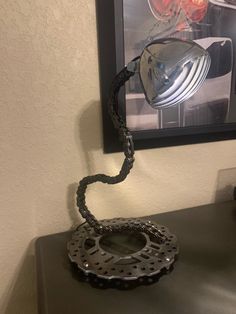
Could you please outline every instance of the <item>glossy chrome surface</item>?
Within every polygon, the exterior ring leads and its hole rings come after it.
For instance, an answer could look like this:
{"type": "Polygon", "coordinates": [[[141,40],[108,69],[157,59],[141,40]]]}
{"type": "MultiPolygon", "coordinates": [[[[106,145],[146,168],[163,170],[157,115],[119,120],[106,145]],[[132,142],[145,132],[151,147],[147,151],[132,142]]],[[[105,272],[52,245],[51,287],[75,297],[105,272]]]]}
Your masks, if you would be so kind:
{"type": "Polygon", "coordinates": [[[207,51],[197,44],[191,41],[186,41],[173,38],[166,39],[161,39],[152,43],[145,48],[140,58],[140,67],[139,72],[145,96],[148,102],[155,109],[173,106],[183,102],[189,98],[200,88],[206,77],[210,67],[211,62],[210,57],[207,51]]]}

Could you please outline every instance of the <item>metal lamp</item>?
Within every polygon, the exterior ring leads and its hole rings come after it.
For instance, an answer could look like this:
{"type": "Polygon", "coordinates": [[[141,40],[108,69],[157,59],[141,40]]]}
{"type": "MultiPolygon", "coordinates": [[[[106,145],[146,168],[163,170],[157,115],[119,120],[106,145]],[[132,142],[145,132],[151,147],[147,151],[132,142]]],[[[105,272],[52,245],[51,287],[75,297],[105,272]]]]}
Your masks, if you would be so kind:
{"type": "Polygon", "coordinates": [[[153,222],[135,218],[120,218],[98,221],[88,208],[86,204],[85,195],[88,186],[96,182],[100,182],[108,184],[116,184],[125,180],[134,164],[134,148],[132,136],[118,110],[118,94],[120,89],[134,74],[138,72],[145,97],[150,106],[157,109],[162,109],[176,105],[186,100],[196,92],[204,81],[210,67],[210,57],[207,51],[194,42],[169,38],[155,41],[145,47],[141,55],[128,64],[115,78],[112,84],[108,103],[108,107],[112,121],[119,134],[120,139],[123,143],[125,158],[119,174],[113,177],[102,174],[85,177],[80,181],[77,193],[77,203],[80,213],[86,222],[77,228],[68,244],[68,250],[69,258],[85,277],[97,281],[102,285],[106,282],[112,282],[119,287],[123,284],[128,287],[130,283],[151,283],[158,277],[170,269],[175,261],[179,251],[177,239],[166,227],[153,222]]]}

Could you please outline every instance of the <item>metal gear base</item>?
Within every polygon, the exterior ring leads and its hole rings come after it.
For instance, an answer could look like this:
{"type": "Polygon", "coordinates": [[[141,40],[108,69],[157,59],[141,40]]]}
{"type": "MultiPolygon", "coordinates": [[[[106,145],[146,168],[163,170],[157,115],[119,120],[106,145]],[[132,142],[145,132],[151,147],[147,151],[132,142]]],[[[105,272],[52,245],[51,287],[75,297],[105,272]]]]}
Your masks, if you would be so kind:
{"type": "Polygon", "coordinates": [[[104,226],[109,225],[135,224],[142,222],[157,228],[165,240],[161,244],[156,238],[140,232],[136,232],[124,231],[120,233],[110,233],[102,235],[95,233],[93,229],[86,223],[79,226],[72,236],[72,240],[68,244],[68,252],[71,262],[75,264],[82,273],[86,276],[95,277],[103,281],[128,282],[132,282],[137,281],[141,284],[146,282],[153,283],[152,277],[159,277],[161,274],[169,271],[176,260],[179,250],[176,236],[170,233],[166,227],[152,222],[139,219],[134,219],[114,218],[114,219],[100,221],[104,226]]]}

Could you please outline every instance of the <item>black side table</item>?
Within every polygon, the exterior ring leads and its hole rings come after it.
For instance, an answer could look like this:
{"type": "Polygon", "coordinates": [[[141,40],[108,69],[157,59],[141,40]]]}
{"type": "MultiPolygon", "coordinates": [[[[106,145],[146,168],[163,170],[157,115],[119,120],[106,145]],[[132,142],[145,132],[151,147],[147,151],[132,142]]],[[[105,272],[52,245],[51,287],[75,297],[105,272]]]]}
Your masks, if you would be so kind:
{"type": "Polygon", "coordinates": [[[93,288],[87,283],[78,281],[68,259],[66,245],[71,236],[71,231],[39,238],[36,243],[36,253],[37,269],[39,314],[147,314],[236,314],[236,201],[219,204],[209,205],[151,216],[151,219],[165,225],[178,236],[181,251],[172,273],[164,276],[157,283],[147,286],[140,286],[132,290],[123,291],[114,289],[99,289],[93,288]]]}

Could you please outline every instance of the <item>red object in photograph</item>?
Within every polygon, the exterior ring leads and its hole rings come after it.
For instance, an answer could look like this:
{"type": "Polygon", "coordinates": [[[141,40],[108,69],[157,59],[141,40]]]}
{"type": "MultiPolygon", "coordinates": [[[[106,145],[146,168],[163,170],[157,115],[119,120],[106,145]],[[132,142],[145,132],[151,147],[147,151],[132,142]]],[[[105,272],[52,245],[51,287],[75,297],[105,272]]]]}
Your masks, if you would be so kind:
{"type": "Polygon", "coordinates": [[[182,0],[148,0],[149,5],[152,12],[155,17],[159,20],[168,20],[177,15],[179,15],[178,14],[180,10],[180,1],[182,0]]]}
{"type": "Polygon", "coordinates": [[[207,11],[208,5],[208,0],[182,0],[181,2],[181,6],[184,11],[187,18],[193,22],[200,22],[205,16],[207,11]]]}

